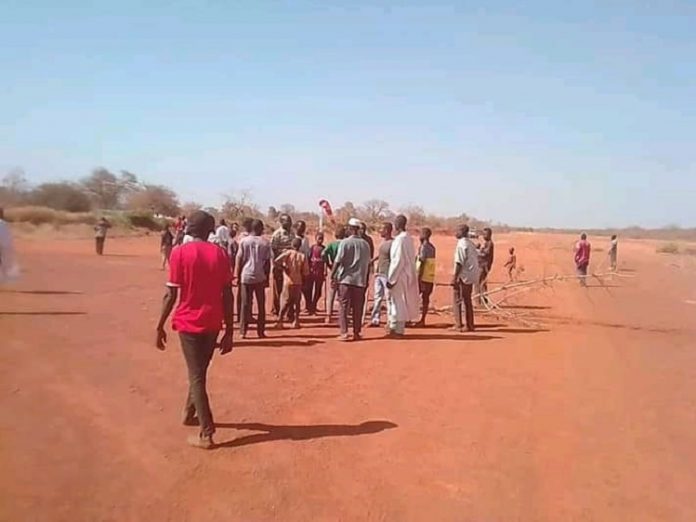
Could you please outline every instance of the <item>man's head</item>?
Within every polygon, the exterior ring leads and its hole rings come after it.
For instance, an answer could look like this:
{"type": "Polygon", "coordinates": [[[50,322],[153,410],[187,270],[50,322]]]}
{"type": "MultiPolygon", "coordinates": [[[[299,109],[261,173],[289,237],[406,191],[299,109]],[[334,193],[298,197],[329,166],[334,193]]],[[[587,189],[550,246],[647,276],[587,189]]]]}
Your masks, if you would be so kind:
{"type": "Polygon", "coordinates": [[[250,227],[250,233],[256,236],[260,236],[263,235],[264,229],[264,224],[261,220],[255,219],[257,220],[251,220],[250,227]]]}
{"type": "Polygon", "coordinates": [[[348,230],[350,234],[351,235],[355,236],[360,234],[361,227],[362,223],[356,218],[350,218],[348,222],[348,230]]]}
{"type": "Polygon", "coordinates": [[[582,233],[580,237],[582,241],[587,239],[587,235],[586,233],[582,233]]]}
{"type": "Polygon", "coordinates": [[[292,219],[290,215],[286,213],[284,213],[279,216],[279,221],[281,228],[289,232],[291,229],[293,224],[292,219]]]}
{"type": "Polygon", "coordinates": [[[296,221],[295,229],[296,227],[296,232],[299,236],[303,236],[305,235],[307,226],[305,221],[301,220],[296,221]]]}
{"type": "Polygon", "coordinates": [[[512,247],[509,250],[509,252],[512,256],[515,252],[515,249],[516,248],[512,247]]]}
{"type": "Polygon", "coordinates": [[[432,231],[431,229],[427,227],[423,227],[421,230],[420,235],[420,240],[421,242],[425,242],[429,241],[432,235],[432,231]]]}
{"type": "Polygon", "coordinates": [[[188,219],[188,234],[198,239],[207,240],[211,232],[213,232],[215,228],[215,220],[213,216],[202,210],[198,210],[191,214],[188,219]]]}
{"type": "Polygon", "coordinates": [[[488,227],[487,227],[483,229],[483,235],[484,239],[488,241],[492,239],[492,229],[488,227]]]}
{"type": "Polygon", "coordinates": [[[384,222],[382,225],[380,232],[380,236],[384,239],[388,239],[391,238],[393,231],[393,227],[392,223],[388,222],[384,222]]]}
{"type": "Polygon", "coordinates": [[[611,238],[611,240],[615,240],[617,239],[617,235],[612,235],[611,238]]]}
{"type": "Polygon", "coordinates": [[[359,229],[360,235],[364,237],[367,236],[367,225],[365,222],[361,222],[360,225],[359,229]]]}
{"type": "Polygon", "coordinates": [[[302,240],[301,239],[296,237],[296,238],[293,239],[292,244],[292,248],[297,251],[301,248],[302,244],[302,240]]]}
{"type": "Polygon", "coordinates": [[[255,221],[253,218],[247,217],[242,220],[242,227],[244,231],[248,234],[251,234],[253,231],[253,225],[255,221]]]}
{"type": "Polygon", "coordinates": [[[457,227],[456,234],[457,239],[468,238],[470,230],[470,227],[466,224],[462,224],[457,227]]]}
{"type": "Polygon", "coordinates": [[[223,218],[221,219],[220,220],[220,226],[227,226],[226,220],[223,218]]]}
{"type": "Polygon", "coordinates": [[[405,215],[401,214],[397,216],[396,217],[394,221],[394,225],[397,232],[402,232],[406,230],[407,223],[408,221],[405,215]]]}
{"type": "Polygon", "coordinates": [[[337,225],[335,232],[335,237],[337,240],[341,240],[345,238],[346,236],[346,227],[343,225],[337,225]]]}
{"type": "Polygon", "coordinates": [[[317,245],[321,245],[320,246],[324,244],[324,236],[323,232],[318,232],[315,237],[317,245]]]}

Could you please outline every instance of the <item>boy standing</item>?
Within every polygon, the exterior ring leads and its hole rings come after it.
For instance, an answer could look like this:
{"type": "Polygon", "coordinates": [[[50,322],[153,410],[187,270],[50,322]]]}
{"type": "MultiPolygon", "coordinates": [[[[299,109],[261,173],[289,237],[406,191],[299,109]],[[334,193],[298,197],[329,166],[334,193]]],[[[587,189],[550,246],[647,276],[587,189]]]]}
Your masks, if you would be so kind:
{"type": "Polygon", "coordinates": [[[321,231],[316,234],[316,243],[311,248],[309,254],[309,275],[306,286],[307,290],[307,297],[309,300],[307,304],[309,315],[316,315],[320,298],[321,298],[323,285],[326,277],[326,264],[323,258],[323,253],[325,249],[324,244],[324,235],[321,231]]]}
{"type": "Polygon", "coordinates": [[[247,334],[248,326],[251,321],[254,296],[256,299],[258,311],[257,326],[257,334],[259,338],[265,338],[265,291],[269,284],[269,280],[272,256],[270,242],[263,237],[264,225],[260,220],[253,220],[251,234],[241,240],[236,262],[240,301],[239,315],[241,335],[244,340],[247,334]]]}
{"type": "Polygon", "coordinates": [[[430,301],[430,297],[433,291],[435,281],[436,265],[435,259],[436,257],[436,250],[434,246],[430,241],[432,232],[430,228],[424,227],[421,232],[420,239],[421,243],[417,260],[417,264],[419,288],[422,302],[421,318],[415,326],[424,327],[426,322],[426,317],[429,309],[430,301]]]}
{"type": "MultiPolygon", "coordinates": [[[[335,232],[335,240],[326,247],[323,253],[323,258],[329,270],[333,269],[339,246],[342,240],[345,239],[346,231],[344,225],[337,225],[335,232]]],[[[333,280],[333,274],[328,285],[328,297],[325,323],[330,325],[334,309],[334,305],[337,292],[337,288],[333,280]]]]}
{"type": "Polygon", "coordinates": [[[275,260],[275,266],[279,268],[284,273],[285,300],[279,314],[278,319],[277,328],[282,329],[284,320],[286,316],[290,317],[293,322],[293,328],[300,329],[300,310],[303,286],[309,272],[307,258],[300,250],[302,246],[302,240],[297,237],[293,239],[291,249],[284,252],[275,260]]]}
{"type": "Polygon", "coordinates": [[[504,266],[506,267],[508,272],[509,282],[514,281],[514,273],[516,269],[516,264],[517,260],[514,247],[509,248],[509,257],[507,261],[504,266]]]}
{"type": "Polygon", "coordinates": [[[580,241],[577,242],[574,249],[575,255],[574,259],[576,266],[576,270],[579,280],[581,286],[587,286],[587,276],[591,253],[591,245],[587,240],[587,236],[584,232],[580,237],[580,241]]]}
{"type": "Polygon", "coordinates": [[[374,303],[371,318],[370,327],[380,327],[381,308],[386,298],[388,300],[388,291],[387,286],[390,261],[390,252],[393,239],[392,235],[393,231],[393,225],[389,222],[385,222],[382,226],[380,233],[383,240],[373,261],[377,263],[374,280],[374,303]]]}
{"type": "Polygon", "coordinates": [[[613,272],[617,271],[618,242],[617,235],[612,235],[610,245],[609,251],[610,267],[613,272]]]}
{"type": "Polygon", "coordinates": [[[172,323],[173,329],[179,333],[182,349],[188,370],[189,388],[182,419],[184,426],[200,425],[200,435],[188,438],[189,445],[203,449],[212,449],[215,427],[206,388],[207,370],[217,343],[218,335],[224,319],[226,330],[220,341],[221,355],[231,352],[233,344],[233,301],[231,287],[232,276],[229,267],[229,260],[225,251],[206,241],[215,226],[214,218],[205,212],[197,211],[190,216],[189,232],[193,238],[190,242],[173,250],[170,262],[170,274],[160,319],[157,326],[156,347],[163,351],[167,343],[165,324],[180,296],[172,323]]]}

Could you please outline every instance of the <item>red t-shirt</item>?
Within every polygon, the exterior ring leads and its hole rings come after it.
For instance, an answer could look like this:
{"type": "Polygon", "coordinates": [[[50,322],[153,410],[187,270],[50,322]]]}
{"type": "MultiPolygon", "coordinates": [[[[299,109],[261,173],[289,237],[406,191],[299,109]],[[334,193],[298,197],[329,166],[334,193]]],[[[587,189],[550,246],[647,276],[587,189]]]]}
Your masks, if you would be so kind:
{"type": "Polygon", "coordinates": [[[220,330],[224,317],[222,298],[223,288],[231,283],[232,277],[229,258],[226,252],[215,244],[197,240],[175,248],[172,252],[170,260],[170,273],[167,285],[179,288],[180,298],[172,320],[173,330],[189,333],[200,333],[220,330]]]}

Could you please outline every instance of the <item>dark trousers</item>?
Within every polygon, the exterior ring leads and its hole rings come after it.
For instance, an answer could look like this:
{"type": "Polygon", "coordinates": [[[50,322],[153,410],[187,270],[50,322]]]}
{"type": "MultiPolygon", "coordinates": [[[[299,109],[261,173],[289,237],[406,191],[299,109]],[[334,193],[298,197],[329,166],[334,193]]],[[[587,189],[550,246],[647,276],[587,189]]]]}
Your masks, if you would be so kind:
{"type": "Polygon", "coordinates": [[[253,299],[256,299],[258,311],[257,320],[257,332],[259,336],[263,335],[265,331],[265,291],[266,283],[248,284],[242,283],[239,292],[241,296],[240,321],[240,330],[243,335],[247,333],[249,320],[252,316],[253,299]]]}
{"type": "Polygon", "coordinates": [[[339,308],[339,325],[341,335],[347,335],[348,329],[349,312],[352,312],[352,322],[354,335],[360,335],[361,331],[364,305],[365,301],[366,288],[352,285],[340,284],[338,288],[339,308]]]}
{"type": "Polygon", "coordinates": [[[318,306],[322,293],[324,278],[315,276],[309,276],[305,284],[303,291],[308,312],[313,315],[317,313],[318,306]]]}
{"type": "Polygon", "coordinates": [[[278,314],[281,308],[281,298],[283,290],[284,274],[282,268],[274,267],[272,272],[273,276],[273,302],[272,313],[278,314]]]}
{"type": "Polygon", "coordinates": [[[103,255],[104,249],[105,239],[107,238],[103,237],[96,237],[95,240],[96,253],[99,255],[103,255]]]}
{"type": "Polygon", "coordinates": [[[192,418],[194,414],[198,417],[201,435],[210,436],[215,432],[215,427],[206,388],[207,372],[215,347],[219,332],[208,332],[197,334],[180,332],[179,335],[183,353],[188,370],[189,390],[186,401],[185,410],[187,417],[192,418]]]}
{"type": "Polygon", "coordinates": [[[462,328],[462,303],[465,309],[466,326],[467,330],[472,331],[474,330],[474,310],[472,300],[473,285],[464,283],[462,281],[458,281],[454,286],[453,295],[453,311],[456,328],[462,328]]]}
{"type": "Polygon", "coordinates": [[[281,322],[286,318],[299,324],[303,285],[300,284],[296,285],[287,285],[286,292],[282,308],[279,315],[279,321],[281,322]]]}

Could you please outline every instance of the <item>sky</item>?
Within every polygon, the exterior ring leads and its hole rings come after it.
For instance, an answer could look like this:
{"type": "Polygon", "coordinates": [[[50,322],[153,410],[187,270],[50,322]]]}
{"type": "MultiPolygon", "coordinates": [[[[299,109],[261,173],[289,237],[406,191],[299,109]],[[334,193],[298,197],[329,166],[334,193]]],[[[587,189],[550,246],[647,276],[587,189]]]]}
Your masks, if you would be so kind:
{"type": "Polygon", "coordinates": [[[248,190],[261,207],[291,203],[302,209],[315,209],[319,199],[328,198],[335,206],[377,198],[389,201],[394,209],[413,203],[443,215],[467,214],[513,225],[541,227],[696,226],[696,2],[631,0],[489,2],[237,1],[62,1],[4,0],[0,26],[0,175],[19,165],[32,182],[83,177],[95,167],[132,171],[147,182],[172,186],[183,200],[217,206],[225,195],[248,190]]]}

